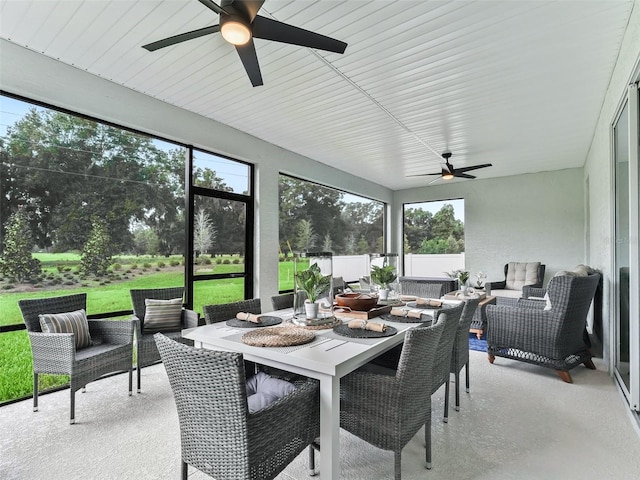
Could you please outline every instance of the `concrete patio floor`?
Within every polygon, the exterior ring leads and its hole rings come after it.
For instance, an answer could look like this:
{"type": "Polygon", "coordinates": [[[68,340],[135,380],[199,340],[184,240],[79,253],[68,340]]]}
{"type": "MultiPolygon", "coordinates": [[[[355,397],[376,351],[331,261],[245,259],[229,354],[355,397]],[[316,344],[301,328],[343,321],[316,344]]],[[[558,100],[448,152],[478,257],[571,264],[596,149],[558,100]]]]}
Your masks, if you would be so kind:
{"type": "MultiPolygon", "coordinates": [[[[424,469],[423,431],[419,432],[404,449],[402,461],[403,479],[493,479],[578,479],[589,478],[627,480],[637,479],[640,471],[640,437],[613,382],[596,358],[597,371],[591,371],[580,366],[572,371],[574,384],[563,383],[552,370],[500,358],[491,366],[483,353],[471,351],[471,394],[462,393],[460,412],[451,411],[448,425],[442,422],[444,387],[435,394],[433,400],[433,470],[424,469]]],[[[143,393],[127,397],[127,375],[118,375],[89,384],[86,393],[76,393],[76,425],[68,425],[69,390],[41,396],[39,412],[33,413],[31,400],[0,407],[0,478],[5,480],[180,479],[180,445],[178,421],[173,398],[163,366],[159,364],[143,369],[143,393]]],[[[342,479],[387,479],[393,477],[393,454],[373,447],[343,431],[341,439],[342,479]]],[[[304,451],[277,479],[307,480],[307,455],[304,451]]],[[[189,479],[210,478],[191,468],[189,479]]]]}

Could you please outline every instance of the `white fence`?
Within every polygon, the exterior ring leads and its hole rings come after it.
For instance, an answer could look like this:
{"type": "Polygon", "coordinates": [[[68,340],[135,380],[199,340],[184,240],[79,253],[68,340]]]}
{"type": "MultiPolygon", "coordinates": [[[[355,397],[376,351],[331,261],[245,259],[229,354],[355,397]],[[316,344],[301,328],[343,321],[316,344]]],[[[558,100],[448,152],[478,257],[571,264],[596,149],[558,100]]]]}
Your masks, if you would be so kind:
{"type": "MultiPolygon", "coordinates": [[[[460,269],[464,269],[465,265],[465,254],[408,254],[404,256],[404,276],[425,277],[446,277],[445,272],[449,272],[460,269]]],[[[342,277],[346,281],[354,281],[358,279],[362,276],[369,275],[369,255],[333,256],[333,277],[342,277]]]]}

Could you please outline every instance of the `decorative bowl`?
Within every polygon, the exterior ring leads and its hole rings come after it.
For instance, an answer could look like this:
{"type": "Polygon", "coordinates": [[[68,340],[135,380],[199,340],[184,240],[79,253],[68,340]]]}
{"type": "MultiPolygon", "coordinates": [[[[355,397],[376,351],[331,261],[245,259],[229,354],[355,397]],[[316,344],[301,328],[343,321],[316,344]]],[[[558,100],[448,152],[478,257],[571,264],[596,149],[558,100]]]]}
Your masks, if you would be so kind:
{"type": "Polygon", "coordinates": [[[368,311],[376,307],[378,300],[377,296],[368,294],[352,293],[336,294],[336,304],[340,307],[348,307],[352,310],[357,311],[368,311]]]}

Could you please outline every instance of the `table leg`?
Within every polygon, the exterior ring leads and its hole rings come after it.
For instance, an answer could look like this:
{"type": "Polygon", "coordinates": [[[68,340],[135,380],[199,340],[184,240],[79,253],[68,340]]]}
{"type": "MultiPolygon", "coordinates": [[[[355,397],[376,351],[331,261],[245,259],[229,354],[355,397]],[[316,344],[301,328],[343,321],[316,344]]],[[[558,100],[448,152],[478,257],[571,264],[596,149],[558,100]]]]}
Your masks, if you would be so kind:
{"type": "Polygon", "coordinates": [[[340,378],[333,376],[328,375],[320,377],[320,469],[319,471],[321,479],[336,479],[340,478],[340,459],[339,455],[340,451],[339,445],[340,441],[340,424],[339,420],[340,406],[339,398],[340,396],[340,378]]]}

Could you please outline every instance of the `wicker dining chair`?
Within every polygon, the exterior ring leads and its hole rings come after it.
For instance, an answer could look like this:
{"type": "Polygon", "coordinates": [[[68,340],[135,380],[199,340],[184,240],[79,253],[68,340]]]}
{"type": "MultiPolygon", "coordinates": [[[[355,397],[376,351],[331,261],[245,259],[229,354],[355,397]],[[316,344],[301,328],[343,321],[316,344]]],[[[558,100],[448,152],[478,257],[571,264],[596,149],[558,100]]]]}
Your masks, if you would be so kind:
{"type": "Polygon", "coordinates": [[[401,480],[401,453],[403,448],[422,426],[425,426],[426,460],[427,468],[431,468],[431,392],[434,387],[436,358],[441,337],[445,329],[448,315],[449,311],[441,314],[437,324],[427,327],[417,327],[408,331],[405,337],[399,363],[397,369],[369,371],[366,366],[351,373],[340,380],[340,426],[357,437],[383,450],[390,450],[394,452],[395,480],[401,480]]]}
{"type": "Polygon", "coordinates": [[[294,383],[296,390],[253,414],[248,411],[243,355],[239,353],[197,349],[174,341],[161,334],[155,334],[155,340],[168,376],[177,408],[181,438],[181,479],[187,480],[189,465],[219,480],[257,479],[264,480],[273,479],[319,435],[319,389],[317,381],[304,380],[294,383]]]}
{"type": "Polygon", "coordinates": [[[129,395],[132,395],[132,362],[134,322],[109,320],[87,320],[88,328],[91,341],[91,345],[80,348],[76,348],[76,333],[46,333],[41,330],[40,315],[68,313],[86,309],[86,293],[39,299],[23,299],[18,302],[28,333],[32,349],[34,390],[33,395],[33,410],[38,411],[38,374],[58,374],[70,376],[70,423],[75,424],[75,393],[89,383],[108,373],[117,372],[129,372],[129,395]]]}
{"type": "Polygon", "coordinates": [[[203,305],[203,311],[206,324],[211,324],[220,322],[235,318],[236,314],[240,312],[244,312],[258,315],[261,314],[261,302],[260,298],[251,299],[223,304],[203,305]]]}
{"type": "MultiPolygon", "coordinates": [[[[469,362],[469,331],[471,322],[479,304],[482,298],[472,299],[466,299],[459,321],[453,346],[450,369],[450,372],[455,374],[455,410],[459,412],[460,402],[460,373],[463,367],[465,368],[466,392],[469,392],[470,385],[469,362]]],[[[448,418],[448,412],[445,412],[445,418],[448,418]]]]}
{"type": "Polygon", "coordinates": [[[440,283],[428,283],[405,279],[401,278],[400,281],[401,295],[410,295],[426,298],[440,299],[444,293],[444,284],[440,283]]]}
{"type": "MultiPolygon", "coordinates": [[[[134,320],[136,324],[136,335],[137,357],[136,365],[137,383],[137,392],[141,393],[141,368],[159,362],[160,358],[153,336],[158,330],[145,328],[146,305],[146,299],[161,300],[182,299],[184,294],[184,287],[168,287],[166,288],[142,289],[131,289],[130,294],[133,308],[134,320]]],[[[182,338],[181,329],[197,327],[200,323],[198,314],[194,311],[183,308],[181,312],[180,327],[161,332],[173,339],[193,346],[193,341],[182,338]]]]}
{"type": "Polygon", "coordinates": [[[281,310],[289,308],[293,308],[294,304],[294,292],[290,293],[276,295],[271,297],[272,306],[274,310],[281,310]]]}

